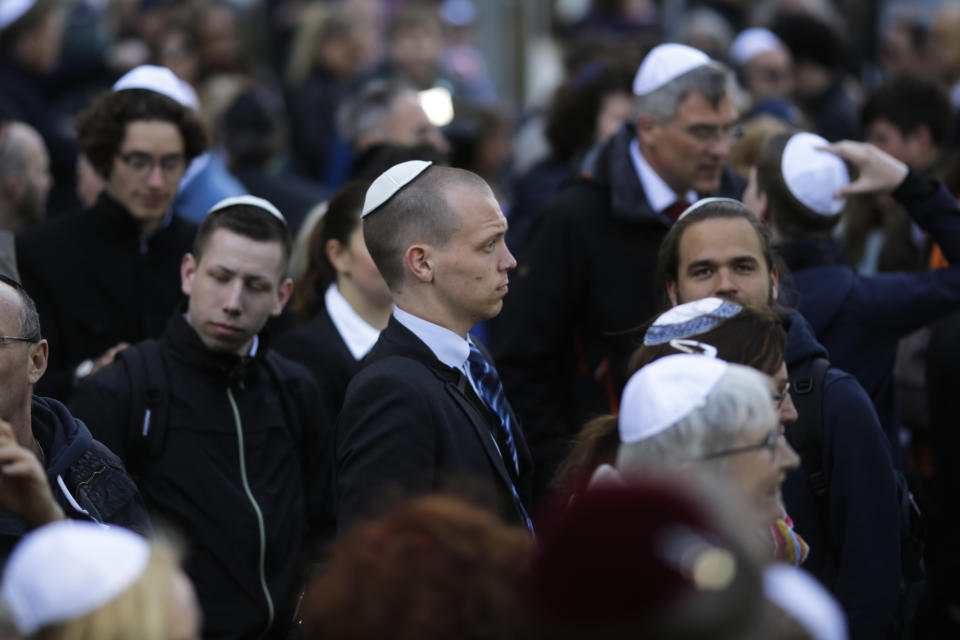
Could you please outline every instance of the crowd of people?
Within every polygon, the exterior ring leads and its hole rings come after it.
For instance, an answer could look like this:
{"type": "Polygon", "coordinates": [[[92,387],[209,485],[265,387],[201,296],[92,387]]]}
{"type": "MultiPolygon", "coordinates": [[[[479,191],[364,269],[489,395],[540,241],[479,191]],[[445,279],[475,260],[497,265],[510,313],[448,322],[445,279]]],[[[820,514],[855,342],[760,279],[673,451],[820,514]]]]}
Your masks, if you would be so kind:
{"type": "Polygon", "coordinates": [[[306,638],[953,638],[960,628],[955,498],[960,492],[952,396],[960,383],[960,135],[960,9],[950,2],[904,7],[827,0],[669,3],[647,0],[556,3],[551,48],[523,43],[542,70],[552,50],[560,78],[521,111],[510,106],[477,41],[483,5],[469,0],[1,0],[0,5],[0,541],[0,638],[306,638]]]}

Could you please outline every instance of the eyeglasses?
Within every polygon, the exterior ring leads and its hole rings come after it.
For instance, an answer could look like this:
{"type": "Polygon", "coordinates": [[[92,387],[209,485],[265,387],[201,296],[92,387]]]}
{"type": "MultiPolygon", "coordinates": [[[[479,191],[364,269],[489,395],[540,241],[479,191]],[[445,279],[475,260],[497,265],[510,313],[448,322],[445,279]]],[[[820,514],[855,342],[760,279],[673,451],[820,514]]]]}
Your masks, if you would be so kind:
{"type": "Polygon", "coordinates": [[[772,396],[775,403],[777,410],[782,409],[783,405],[789,393],[790,385],[788,381],[782,390],[772,396]]]}
{"type": "Polygon", "coordinates": [[[743,128],[739,125],[732,125],[724,128],[708,125],[693,125],[685,128],[678,127],[679,131],[699,143],[705,145],[722,141],[737,141],[743,134],[743,128]]]}
{"type": "Polygon", "coordinates": [[[175,178],[179,179],[179,174],[184,170],[185,160],[183,154],[170,154],[158,159],[146,153],[135,151],[118,155],[121,161],[140,179],[145,179],[149,177],[157,165],[159,165],[164,179],[169,180],[175,178]]]}
{"type": "Polygon", "coordinates": [[[701,460],[707,460],[759,450],[767,449],[772,459],[776,454],[776,449],[780,436],[784,434],[784,428],[782,424],[770,431],[763,441],[755,444],[741,446],[719,451],[702,456],[701,460]]]}
{"type": "Polygon", "coordinates": [[[39,336],[33,337],[5,336],[0,335],[0,347],[3,347],[12,342],[20,342],[35,343],[40,340],[39,336]]]}

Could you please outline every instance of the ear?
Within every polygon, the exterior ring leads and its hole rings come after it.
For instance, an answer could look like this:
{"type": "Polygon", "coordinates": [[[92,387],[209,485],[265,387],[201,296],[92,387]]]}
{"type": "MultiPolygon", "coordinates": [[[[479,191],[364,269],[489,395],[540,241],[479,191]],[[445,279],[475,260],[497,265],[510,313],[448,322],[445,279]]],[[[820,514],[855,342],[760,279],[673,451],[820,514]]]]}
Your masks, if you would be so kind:
{"type": "Polygon", "coordinates": [[[44,339],[37,343],[30,345],[27,376],[31,385],[35,385],[45,373],[47,367],[49,348],[47,340],[44,339]]]}
{"type": "Polygon", "coordinates": [[[404,255],[404,260],[406,268],[420,281],[426,283],[434,282],[434,266],[432,257],[430,247],[425,245],[412,245],[406,251],[404,255]]]}
{"type": "Polygon", "coordinates": [[[677,306],[677,299],[676,282],[668,279],[666,283],[666,291],[669,298],[672,306],[677,306]]]}
{"type": "Polygon", "coordinates": [[[3,199],[10,203],[18,203],[22,197],[23,191],[23,186],[22,181],[13,175],[7,175],[0,184],[0,190],[2,190],[3,199]]]}
{"type": "Polygon", "coordinates": [[[285,305],[289,300],[292,293],[294,284],[292,278],[286,278],[281,284],[278,290],[277,301],[271,313],[272,316],[280,316],[285,305]]]}
{"type": "Polygon", "coordinates": [[[770,272],[771,286],[771,302],[778,300],[779,290],[779,275],[777,267],[773,265],[770,272]]]}
{"type": "Polygon", "coordinates": [[[329,261],[333,266],[337,273],[344,272],[348,270],[346,263],[346,257],[347,247],[342,244],[339,240],[331,239],[324,244],[324,253],[329,261]]]}
{"type": "Polygon", "coordinates": [[[641,114],[636,121],[636,127],[641,143],[645,145],[650,145],[655,143],[660,129],[660,123],[649,114],[641,114]]]}
{"type": "Polygon", "coordinates": [[[183,293],[189,297],[192,292],[192,280],[197,268],[197,264],[194,256],[190,253],[186,253],[182,260],[180,269],[181,273],[181,289],[183,293]]]}

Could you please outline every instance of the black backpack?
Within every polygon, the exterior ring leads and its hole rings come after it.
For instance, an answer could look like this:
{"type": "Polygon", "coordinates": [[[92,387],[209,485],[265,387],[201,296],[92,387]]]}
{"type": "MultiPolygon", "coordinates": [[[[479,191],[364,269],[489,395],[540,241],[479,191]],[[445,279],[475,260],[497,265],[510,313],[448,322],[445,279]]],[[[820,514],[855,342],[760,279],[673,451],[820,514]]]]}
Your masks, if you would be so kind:
{"type": "MultiPolygon", "coordinates": [[[[829,532],[829,475],[824,466],[824,450],[825,444],[823,415],[824,411],[823,402],[825,379],[830,363],[826,358],[818,357],[806,360],[790,369],[790,393],[800,418],[790,426],[791,444],[799,455],[825,531],[829,532]]],[[[897,637],[909,637],[909,625],[914,617],[926,574],[923,557],[927,529],[925,519],[918,506],[904,474],[894,468],[899,514],[901,571],[900,606],[897,617],[898,631],[897,637]]],[[[834,581],[838,559],[830,549],[824,556],[824,574],[830,583],[834,581]]]]}

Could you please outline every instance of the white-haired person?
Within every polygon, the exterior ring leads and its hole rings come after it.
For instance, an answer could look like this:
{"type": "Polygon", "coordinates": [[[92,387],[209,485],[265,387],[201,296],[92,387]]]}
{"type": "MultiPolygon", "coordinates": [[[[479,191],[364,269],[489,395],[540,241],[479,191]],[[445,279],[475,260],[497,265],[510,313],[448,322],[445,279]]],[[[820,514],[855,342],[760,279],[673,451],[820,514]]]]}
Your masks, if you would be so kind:
{"type": "MultiPolygon", "coordinates": [[[[799,465],[799,458],[784,437],[784,427],[777,410],[777,392],[770,377],[750,367],[731,363],[709,356],[682,353],[663,357],[641,368],[628,381],[622,397],[617,422],[621,443],[616,456],[615,467],[620,478],[629,481],[631,477],[667,470],[677,470],[727,485],[752,511],[757,526],[769,534],[777,559],[799,564],[806,558],[807,546],[790,528],[782,502],[781,485],[787,472],[799,465]]],[[[595,477],[603,477],[604,472],[598,471],[595,477]]]]}
{"type": "Polygon", "coordinates": [[[34,530],[20,541],[7,562],[0,587],[0,600],[23,638],[45,640],[198,640],[200,636],[200,612],[192,584],[180,567],[178,553],[170,543],[162,540],[149,541],[126,529],[81,521],[60,521],[34,530]]]}

